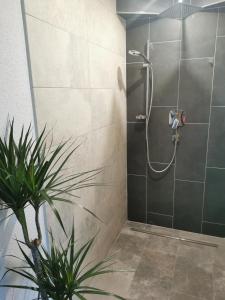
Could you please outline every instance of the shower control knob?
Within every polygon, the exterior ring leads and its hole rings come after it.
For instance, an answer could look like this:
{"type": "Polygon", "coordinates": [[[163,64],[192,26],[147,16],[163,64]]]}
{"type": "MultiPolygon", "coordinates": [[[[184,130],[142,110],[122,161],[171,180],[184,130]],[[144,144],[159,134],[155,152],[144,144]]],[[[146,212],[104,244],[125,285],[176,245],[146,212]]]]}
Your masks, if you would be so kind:
{"type": "Polygon", "coordinates": [[[136,119],[139,120],[145,120],[146,119],[146,115],[145,115],[140,114],[136,116],[136,119]]]}

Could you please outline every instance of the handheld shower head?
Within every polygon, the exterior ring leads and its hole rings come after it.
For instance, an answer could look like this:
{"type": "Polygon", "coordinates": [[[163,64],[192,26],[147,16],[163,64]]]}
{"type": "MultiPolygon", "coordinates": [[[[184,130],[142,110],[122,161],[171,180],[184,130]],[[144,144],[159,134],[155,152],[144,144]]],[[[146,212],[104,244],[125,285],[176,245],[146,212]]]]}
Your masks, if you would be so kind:
{"type": "Polygon", "coordinates": [[[129,50],[128,53],[133,56],[142,56],[140,57],[144,58],[145,62],[147,62],[147,64],[151,64],[151,63],[147,57],[142,53],[136,50],[129,50]]]}
{"type": "Polygon", "coordinates": [[[139,51],[135,50],[129,50],[128,53],[133,56],[140,56],[141,54],[139,51]]]}

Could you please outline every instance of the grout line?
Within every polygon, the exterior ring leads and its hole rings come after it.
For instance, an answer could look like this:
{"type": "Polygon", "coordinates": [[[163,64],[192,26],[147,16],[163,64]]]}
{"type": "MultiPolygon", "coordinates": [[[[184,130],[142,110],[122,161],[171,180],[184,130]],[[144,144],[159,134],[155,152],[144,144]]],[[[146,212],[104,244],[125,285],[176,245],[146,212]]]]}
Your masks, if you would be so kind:
{"type": "Polygon", "coordinates": [[[225,36],[225,35],[217,35],[217,38],[224,38],[225,36]]]}
{"type": "Polygon", "coordinates": [[[177,107],[175,105],[171,106],[165,106],[161,105],[163,106],[157,105],[152,105],[152,108],[172,108],[177,107]]]}
{"type": "Polygon", "coordinates": [[[225,108],[225,106],[223,106],[221,105],[222,106],[217,105],[219,106],[215,105],[210,106],[213,108],[225,108]]]}
{"type": "Polygon", "coordinates": [[[198,57],[194,58],[181,58],[181,61],[185,61],[198,60],[203,60],[208,59],[209,60],[215,58],[213,57],[198,57]]]}
{"type": "Polygon", "coordinates": [[[149,214],[153,214],[161,216],[165,216],[173,218],[173,216],[171,215],[164,214],[155,212],[149,211],[149,214]]]}
{"type": "Polygon", "coordinates": [[[176,179],[176,181],[184,182],[195,183],[204,184],[204,181],[190,180],[180,179],[176,179]]]}
{"type": "Polygon", "coordinates": [[[213,95],[214,85],[215,69],[216,61],[217,43],[217,38],[219,23],[219,9],[217,9],[217,16],[216,35],[215,40],[214,55],[214,59],[213,70],[211,86],[211,94],[210,103],[209,120],[208,128],[207,143],[206,153],[205,170],[204,184],[203,193],[203,199],[202,206],[201,225],[201,232],[202,234],[203,224],[204,211],[205,201],[206,186],[207,172],[208,156],[209,148],[209,143],[210,127],[212,108],[213,95]]]}
{"type": "Polygon", "coordinates": [[[212,169],[225,170],[225,167],[211,167],[207,166],[206,168],[208,169],[212,169]]]}
{"type": "MultiPolygon", "coordinates": [[[[147,158],[147,152],[146,155],[146,188],[146,200],[145,198],[146,203],[145,207],[146,213],[145,211],[146,217],[146,225],[148,222],[148,167],[149,169],[147,158]]],[[[147,58],[150,59],[150,50],[151,32],[151,19],[149,16],[148,23],[149,21],[148,32],[148,37],[147,44],[148,42],[147,48],[148,52],[147,54],[147,58]]],[[[146,103],[146,110],[145,114],[147,115],[148,114],[147,109],[148,111],[147,104],[147,100],[146,103]]],[[[145,126],[147,126],[147,125],[146,118],[145,122],[145,126]]],[[[145,146],[147,150],[147,145],[145,145],[145,146]]],[[[149,88],[151,88],[150,86],[149,84],[149,88]]],[[[147,128],[144,129],[147,130],[147,128]]],[[[147,143],[147,141],[144,142],[147,143]]],[[[146,77],[147,79],[147,74],[146,77]]]]}
{"type": "Polygon", "coordinates": [[[129,173],[126,175],[131,176],[142,177],[146,177],[146,175],[142,175],[129,173]]]}
{"type": "Polygon", "coordinates": [[[57,29],[74,37],[79,39],[79,38],[91,44],[99,47],[117,56],[124,58],[126,61],[126,54],[125,56],[118,52],[111,49],[105,47],[98,43],[94,42],[89,39],[89,37],[85,37],[81,35],[74,34],[74,33],[68,30],[64,29],[64,28],[57,25],[55,25],[43,19],[37,17],[27,12],[25,12],[25,15],[35,19],[39,21],[40,22],[47,24],[55,29],[57,29]]]}
{"type": "MultiPolygon", "coordinates": [[[[164,165],[168,165],[170,163],[159,162],[151,161],[152,164],[159,164],[164,165]]],[[[174,164],[175,163],[171,164],[174,165],[174,164]]]]}
{"type": "Polygon", "coordinates": [[[212,224],[221,226],[225,226],[225,223],[220,223],[214,222],[204,221],[203,219],[203,223],[212,224]]]}
{"type": "Polygon", "coordinates": [[[167,41],[163,41],[153,42],[150,43],[154,45],[155,44],[159,44],[172,43],[177,43],[182,41],[180,40],[171,40],[167,41]]]}
{"type": "MultiPolygon", "coordinates": [[[[177,111],[179,107],[180,95],[180,89],[181,71],[181,65],[182,47],[182,25],[180,28],[180,34],[181,38],[179,48],[180,46],[179,52],[180,50],[179,57],[179,68],[178,75],[177,92],[177,103],[176,107],[177,111]]],[[[172,224],[172,228],[174,228],[175,209],[175,201],[176,183],[176,170],[177,158],[175,154],[174,170],[174,174],[173,183],[174,184],[173,189],[173,213],[172,224]]]]}
{"type": "Polygon", "coordinates": [[[208,125],[210,123],[187,123],[189,122],[185,123],[185,125],[208,125]]]}

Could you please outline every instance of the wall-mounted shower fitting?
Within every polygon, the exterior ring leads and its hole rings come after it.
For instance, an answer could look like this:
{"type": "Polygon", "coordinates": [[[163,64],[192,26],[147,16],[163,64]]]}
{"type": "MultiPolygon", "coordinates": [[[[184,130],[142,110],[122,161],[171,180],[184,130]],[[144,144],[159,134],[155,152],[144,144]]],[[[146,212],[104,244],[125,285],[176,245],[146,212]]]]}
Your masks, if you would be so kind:
{"type": "Polygon", "coordinates": [[[183,110],[179,110],[175,111],[176,110],[171,110],[169,113],[169,127],[170,125],[172,129],[177,129],[179,127],[183,127],[185,125],[186,121],[186,116],[184,111],[183,110]]]}

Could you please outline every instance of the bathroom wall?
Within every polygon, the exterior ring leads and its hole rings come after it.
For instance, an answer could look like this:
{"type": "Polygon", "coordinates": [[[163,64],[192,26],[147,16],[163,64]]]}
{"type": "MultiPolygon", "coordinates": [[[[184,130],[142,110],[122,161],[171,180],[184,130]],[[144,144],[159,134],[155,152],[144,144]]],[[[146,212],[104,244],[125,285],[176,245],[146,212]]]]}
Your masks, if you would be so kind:
{"type": "MultiPolygon", "coordinates": [[[[47,1],[26,0],[25,9],[34,93],[37,113],[37,119],[39,131],[47,124],[48,129],[52,130],[54,138],[54,145],[65,139],[71,138],[75,145],[81,145],[76,151],[68,166],[68,173],[76,173],[103,167],[103,172],[96,177],[96,182],[102,185],[98,187],[94,187],[77,192],[76,195],[80,197],[72,199],[94,212],[103,222],[98,221],[85,211],[77,206],[60,205],[59,209],[67,230],[71,229],[73,217],[75,219],[77,239],[83,242],[98,232],[97,240],[93,254],[94,257],[99,258],[105,255],[118,234],[126,219],[127,212],[126,191],[126,60],[126,52],[125,48],[126,40],[125,24],[116,14],[116,3],[112,0],[105,1],[97,0],[91,1],[87,0],[47,1]]],[[[56,236],[64,242],[65,238],[53,215],[48,211],[48,226],[53,228],[56,236]]]]}
{"type": "Polygon", "coordinates": [[[155,82],[152,114],[149,127],[150,157],[153,166],[157,169],[163,169],[172,157],[173,147],[171,140],[172,132],[168,125],[168,114],[171,109],[183,109],[187,116],[187,124],[180,130],[181,138],[175,161],[169,171],[162,176],[157,176],[150,172],[146,162],[145,121],[137,121],[136,115],[145,113],[145,80],[146,72],[142,67],[142,60],[129,56],[127,60],[127,75],[128,97],[127,105],[128,147],[128,185],[129,219],[168,227],[213,235],[225,236],[225,119],[225,8],[205,10],[188,17],[184,21],[172,19],[143,18],[127,20],[127,49],[135,49],[146,52],[146,41],[150,39],[151,45],[150,55],[153,65],[155,82]]]}

